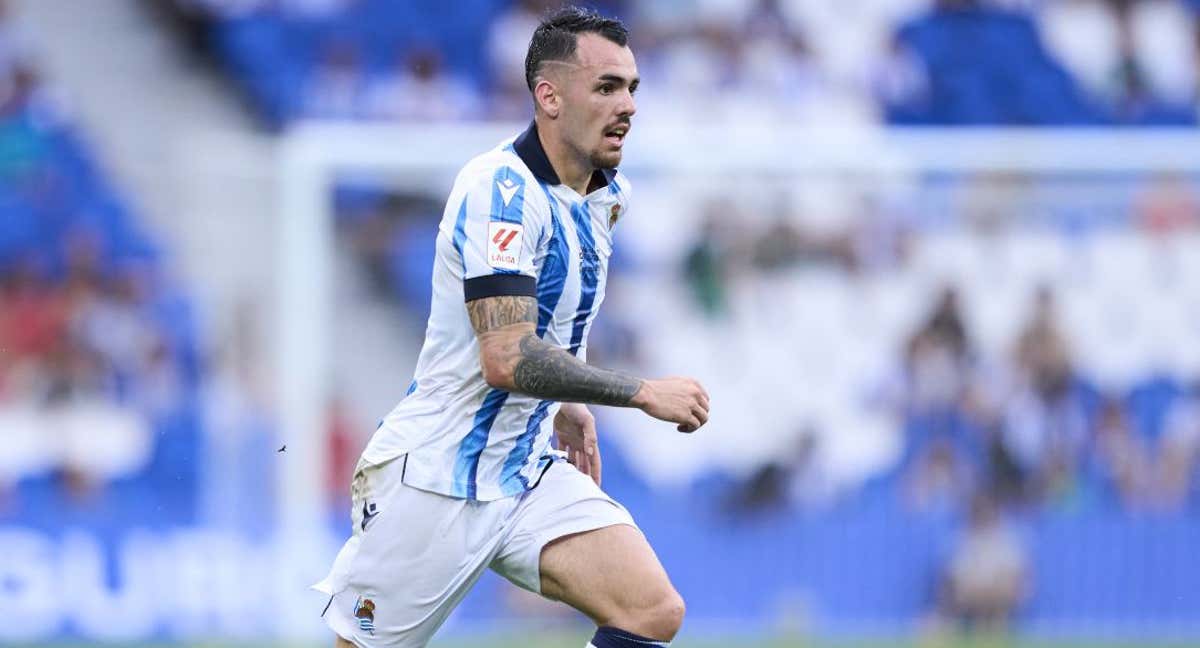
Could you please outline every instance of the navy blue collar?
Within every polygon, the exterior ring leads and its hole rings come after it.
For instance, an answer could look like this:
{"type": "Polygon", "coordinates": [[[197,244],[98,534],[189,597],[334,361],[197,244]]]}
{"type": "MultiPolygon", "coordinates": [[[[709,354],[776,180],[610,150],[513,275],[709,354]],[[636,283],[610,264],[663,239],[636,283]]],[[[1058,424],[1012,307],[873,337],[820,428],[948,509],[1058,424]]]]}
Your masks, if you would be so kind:
{"type": "MultiPolygon", "coordinates": [[[[561,182],[550,161],[539,139],[536,122],[531,122],[530,127],[514,140],[513,147],[516,153],[539,180],[551,185],[557,185],[561,182]]],[[[596,189],[608,186],[616,176],[616,169],[599,169],[593,175],[591,183],[596,189]]]]}

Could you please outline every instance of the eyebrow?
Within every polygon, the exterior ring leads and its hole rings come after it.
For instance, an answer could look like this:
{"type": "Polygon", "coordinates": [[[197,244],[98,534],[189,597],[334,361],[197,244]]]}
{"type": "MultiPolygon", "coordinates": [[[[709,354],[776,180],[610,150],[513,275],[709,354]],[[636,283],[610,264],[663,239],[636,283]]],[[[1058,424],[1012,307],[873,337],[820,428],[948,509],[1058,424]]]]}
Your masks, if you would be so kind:
{"type": "Polygon", "coordinates": [[[640,77],[633,77],[632,79],[628,80],[624,77],[610,73],[602,75],[598,78],[598,81],[603,82],[612,82],[622,84],[628,83],[630,86],[640,82],[640,77]]]}

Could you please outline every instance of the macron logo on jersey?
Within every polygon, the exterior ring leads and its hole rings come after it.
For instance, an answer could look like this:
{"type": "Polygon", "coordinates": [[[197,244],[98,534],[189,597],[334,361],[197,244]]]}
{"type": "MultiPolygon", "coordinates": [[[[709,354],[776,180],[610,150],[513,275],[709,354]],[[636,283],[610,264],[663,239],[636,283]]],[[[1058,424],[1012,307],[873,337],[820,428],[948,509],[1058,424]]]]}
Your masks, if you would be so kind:
{"type": "Polygon", "coordinates": [[[523,228],[521,224],[502,222],[489,222],[488,264],[497,269],[519,270],[522,245],[523,228]]]}
{"type": "Polygon", "coordinates": [[[519,187],[511,178],[505,178],[503,181],[497,182],[497,188],[500,192],[503,204],[507,207],[515,195],[519,187]]]}

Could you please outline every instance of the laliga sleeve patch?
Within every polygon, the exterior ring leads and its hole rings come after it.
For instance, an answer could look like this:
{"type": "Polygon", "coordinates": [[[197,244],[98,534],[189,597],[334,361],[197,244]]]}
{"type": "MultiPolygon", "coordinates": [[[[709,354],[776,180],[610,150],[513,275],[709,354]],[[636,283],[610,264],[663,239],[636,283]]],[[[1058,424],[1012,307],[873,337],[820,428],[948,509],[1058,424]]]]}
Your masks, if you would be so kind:
{"type": "Polygon", "coordinates": [[[521,224],[498,221],[489,223],[488,236],[488,264],[494,268],[505,270],[520,270],[523,232],[523,228],[521,224]]]}

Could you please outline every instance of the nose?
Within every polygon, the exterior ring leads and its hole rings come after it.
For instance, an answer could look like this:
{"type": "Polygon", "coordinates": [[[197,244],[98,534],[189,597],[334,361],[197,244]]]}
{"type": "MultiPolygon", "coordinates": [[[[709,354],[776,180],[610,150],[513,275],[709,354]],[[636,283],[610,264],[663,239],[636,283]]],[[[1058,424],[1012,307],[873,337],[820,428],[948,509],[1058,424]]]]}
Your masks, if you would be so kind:
{"type": "Polygon", "coordinates": [[[632,93],[627,90],[622,93],[622,101],[619,107],[618,114],[620,117],[627,118],[635,114],[637,109],[635,100],[632,93]]]}

